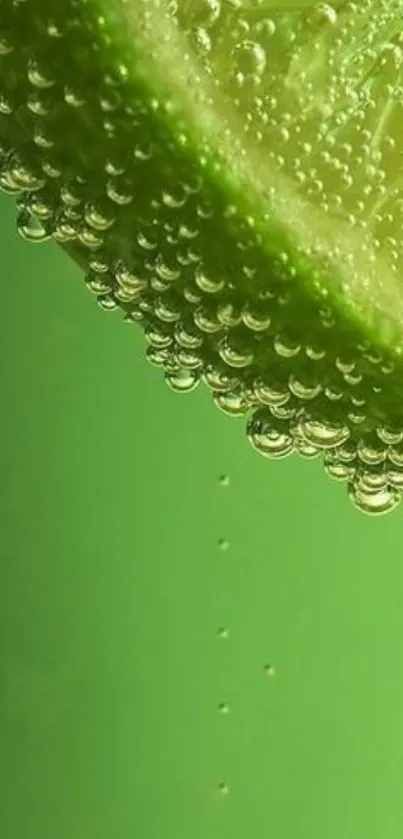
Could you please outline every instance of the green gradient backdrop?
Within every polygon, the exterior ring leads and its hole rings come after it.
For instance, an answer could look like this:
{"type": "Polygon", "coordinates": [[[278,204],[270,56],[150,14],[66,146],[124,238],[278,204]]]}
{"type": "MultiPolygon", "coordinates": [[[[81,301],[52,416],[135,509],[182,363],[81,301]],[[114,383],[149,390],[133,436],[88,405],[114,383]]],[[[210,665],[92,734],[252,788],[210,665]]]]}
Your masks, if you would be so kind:
{"type": "Polygon", "coordinates": [[[6,839],[256,839],[402,839],[403,829],[402,511],[376,521],[358,514],[347,499],[344,488],[324,477],[320,463],[293,458],[274,464],[255,454],[244,437],[244,420],[230,419],[214,408],[206,389],[184,396],[169,392],[158,371],[144,361],[144,341],[138,327],[123,324],[119,314],[104,314],[86,291],[78,270],[55,244],[26,245],[14,230],[14,202],[5,196],[0,200],[1,250],[0,364],[1,372],[0,457],[1,638],[0,835],[6,839]],[[219,474],[230,475],[229,487],[220,486],[219,474]],[[230,542],[226,552],[217,547],[222,536],[230,542]],[[219,713],[220,702],[229,703],[229,714],[219,713]],[[230,630],[227,639],[218,635],[220,625],[230,630]],[[277,668],[271,677],[264,672],[267,663],[277,668]],[[220,782],[228,784],[228,795],[217,789],[220,782]]]}

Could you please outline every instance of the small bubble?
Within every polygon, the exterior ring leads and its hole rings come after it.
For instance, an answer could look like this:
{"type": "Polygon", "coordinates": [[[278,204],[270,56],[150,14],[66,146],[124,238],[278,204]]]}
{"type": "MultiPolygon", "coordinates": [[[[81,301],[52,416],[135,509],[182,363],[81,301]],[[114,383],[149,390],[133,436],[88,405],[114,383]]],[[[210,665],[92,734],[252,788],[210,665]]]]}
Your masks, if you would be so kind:
{"type": "Polygon", "coordinates": [[[223,795],[227,795],[229,792],[229,787],[227,783],[223,781],[221,781],[218,785],[218,791],[223,795]]]}
{"type": "Polygon", "coordinates": [[[229,541],[224,537],[220,537],[220,538],[218,541],[218,546],[221,551],[227,551],[229,547],[229,541]]]}
{"type": "Polygon", "coordinates": [[[248,404],[241,394],[232,392],[218,393],[214,393],[213,398],[215,405],[226,414],[230,416],[239,416],[245,414],[248,409],[248,404]]]}
{"type": "Polygon", "coordinates": [[[199,374],[194,370],[179,369],[181,370],[165,371],[165,381],[172,391],[179,393],[187,393],[195,389],[199,383],[199,374]]]}
{"type": "Polygon", "coordinates": [[[51,236],[50,230],[38,219],[23,207],[18,213],[17,222],[17,229],[19,233],[26,241],[33,242],[42,242],[52,237],[51,236]]]}
{"type": "Polygon", "coordinates": [[[365,513],[375,515],[381,515],[389,512],[395,509],[401,501],[401,495],[398,489],[392,486],[383,486],[377,491],[373,491],[365,488],[355,479],[348,484],[348,494],[354,505],[360,510],[365,513]]]}
{"type": "Polygon", "coordinates": [[[266,675],[271,677],[275,675],[276,671],[276,670],[273,664],[266,664],[264,667],[264,671],[266,675]]]}
{"type": "Polygon", "coordinates": [[[229,704],[225,702],[221,702],[218,706],[218,709],[220,713],[224,715],[229,713],[230,710],[229,705],[229,704]]]}
{"type": "Polygon", "coordinates": [[[230,483],[230,479],[228,475],[225,475],[223,474],[219,476],[219,482],[220,486],[224,487],[228,487],[230,483]]]}
{"type": "Polygon", "coordinates": [[[218,636],[222,639],[228,639],[229,635],[229,629],[226,627],[220,627],[218,630],[218,636]]]}

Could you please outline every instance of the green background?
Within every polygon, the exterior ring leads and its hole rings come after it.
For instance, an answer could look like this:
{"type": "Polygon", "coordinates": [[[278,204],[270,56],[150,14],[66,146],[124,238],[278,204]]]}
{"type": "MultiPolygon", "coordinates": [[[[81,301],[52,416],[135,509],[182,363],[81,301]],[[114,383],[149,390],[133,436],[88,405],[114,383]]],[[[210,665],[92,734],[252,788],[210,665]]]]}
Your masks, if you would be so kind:
{"type": "Polygon", "coordinates": [[[144,360],[145,343],[139,328],[99,309],[84,285],[79,270],[55,244],[27,245],[15,231],[13,199],[0,199],[1,255],[0,360],[1,380],[0,447],[1,653],[0,730],[0,835],[8,839],[227,839],[274,836],[278,839],[400,839],[403,833],[402,510],[375,520],[355,511],[343,487],[327,478],[320,463],[293,458],[273,463],[255,453],[245,438],[244,420],[229,418],[215,408],[206,388],[185,396],[170,392],[160,372],[144,360]],[[231,478],[228,487],[219,483],[221,473],[231,478]],[[219,539],[228,539],[228,550],[219,549],[219,539]],[[220,712],[219,703],[228,703],[229,713],[220,712]]]}

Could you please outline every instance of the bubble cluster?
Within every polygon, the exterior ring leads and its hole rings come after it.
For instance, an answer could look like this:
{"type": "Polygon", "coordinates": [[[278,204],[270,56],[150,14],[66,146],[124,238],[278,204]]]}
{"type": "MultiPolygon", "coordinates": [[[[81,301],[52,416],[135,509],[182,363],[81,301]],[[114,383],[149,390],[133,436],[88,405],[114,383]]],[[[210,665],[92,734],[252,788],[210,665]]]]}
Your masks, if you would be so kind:
{"type": "MultiPolygon", "coordinates": [[[[304,260],[313,256],[312,246],[303,254],[278,241],[269,253],[255,219],[245,215],[207,165],[211,149],[193,155],[185,120],[171,129],[168,117],[174,105],[146,91],[123,41],[119,54],[112,39],[108,11],[97,17],[90,3],[61,0],[51,10],[46,0],[33,3],[12,0],[6,22],[0,24],[0,189],[16,198],[18,231],[28,241],[56,240],[84,269],[85,284],[105,311],[121,310],[127,323],[139,323],[145,335],[147,360],[162,369],[167,386],[180,393],[193,391],[201,382],[210,390],[216,407],[230,416],[245,416],[248,440],[264,457],[278,459],[296,453],[306,457],[322,457],[326,474],[347,484],[348,494],[358,508],[368,513],[385,513],[398,505],[403,487],[403,409],[400,356],[375,336],[389,334],[380,303],[372,308],[380,314],[364,335],[365,298],[375,294],[368,278],[359,322],[347,313],[352,290],[344,279],[337,290],[339,306],[329,297],[318,275],[302,282],[304,260]]],[[[359,2],[297,3],[285,10],[270,3],[217,0],[163,0],[160,11],[179,28],[200,68],[237,118],[227,124],[237,160],[258,152],[290,180],[297,196],[320,211],[324,226],[339,221],[362,236],[374,259],[383,259],[389,275],[403,275],[403,187],[400,134],[403,84],[402,0],[363,0],[359,2]]],[[[318,253],[318,258],[350,261],[338,243],[330,254],[318,253]]],[[[217,150],[216,172],[220,172],[220,158],[217,150]]]]}

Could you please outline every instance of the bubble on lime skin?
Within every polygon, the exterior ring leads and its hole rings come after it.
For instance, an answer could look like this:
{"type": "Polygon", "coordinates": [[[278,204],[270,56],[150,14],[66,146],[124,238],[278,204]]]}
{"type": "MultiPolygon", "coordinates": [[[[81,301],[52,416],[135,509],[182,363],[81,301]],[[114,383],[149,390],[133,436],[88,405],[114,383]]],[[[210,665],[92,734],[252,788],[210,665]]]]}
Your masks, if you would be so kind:
{"type": "Polygon", "coordinates": [[[228,703],[226,702],[221,702],[220,704],[219,702],[218,708],[219,712],[223,715],[225,715],[229,714],[230,708],[228,703]]]}
{"type": "Polygon", "coordinates": [[[322,449],[329,449],[335,447],[348,440],[350,433],[349,428],[341,423],[337,424],[324,423],[309,417],[309,415],[302,416],[298,424],[299,431],[304,439],[309,443],[322,449]]]}
{"type": "Polygon", "coordinates": [[[227,782],[223,781],[220,781],[218,785],[218,790],[220,794],[224,796],[229,794],[229,786],[227,782]]]}
{"type": "Polygon", "coordinates": [[[213,394],[213,399],[216,406],[227,415],[232,416],[240,416],[246,413],[249,407],[247,400],[239,393],[229,392],[213,394]]]}
{"type": "Polygon", "coordinates": [[[181,369],[183,370],[171,371],[166,371],[165,376],[165,381],[171,389],[177,393],[188,393],[196,388],[200,381],[199,374],[195,371],[181,369]]]}
{"type": "Polygon", "coordinates": [[[226,552],[229,548],[229,541],[228,539],[224,537],[220,537],[218,541],[218,547],[221,551],[226,552]]]}
{"type": "Polygon", "coordinates": [[[218,630],[218,636],[219,638],[224,640],[228,639],[229,635],[229,628],[224,626],[220,626],[218,630]]]}
{"type": "Polygon", "coordinates": [[[342,461],[339,456],[337,450],[332,450],[330,449],[324,453],[323,463],[326,473],[333,479],[340,481],[353,480],[355,473],[355,466],[354,464],[342,461]]]}
{"type": "Polygon", "coordinates": [[[403,469],[395,469],[391,466],[389,466],[386,473],[387,477],[387,481],[390,486],[403,492],[403,469]]]}
{"type": "Polygon", "coordinates": [[[267,457],[279,459],[288,456],[293,452],[294,446],[294,441],[293,437],[289,432],[289,425],[286,421],[276,420],[267,409],[263,409],[256,412],[253,417],[249,420],[247,427],[247,437],[255,450],[267,457]]]}
{"type": "Polygon", "coordinates": [[[230,477],[227,475],[223,474],[219,476],[219,482],[220,486],[224,487],[228,487],[230,483],[230,477]]]}
{"type": "Polygon", "coordinates": [[[269,663],[264,666],[264,671],[265,675],[271,677],[275,675],[276,673],[276,669],[274,665],[269,663]]]}
{"type": "Polygon", "coordinates": [[[353,479],[348,486],[348,490],[349,496],[355,506],[363,513],[374,515],[382,515],[390,512],[398,506],[401,500],[401,493],[395,488],[387,485],[378,491],[371,492],[360,487],[357,481],[353,479]]]}
{"type": "Polygon", "coordinates": [[[19,211],[17,219],[17,229],[22,238],[30,242],[42,242],[51,238],[51,232],[49,228],[37,218],[27,210],[23,208],[19,211]]]}

